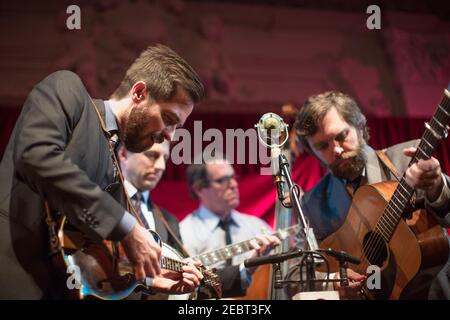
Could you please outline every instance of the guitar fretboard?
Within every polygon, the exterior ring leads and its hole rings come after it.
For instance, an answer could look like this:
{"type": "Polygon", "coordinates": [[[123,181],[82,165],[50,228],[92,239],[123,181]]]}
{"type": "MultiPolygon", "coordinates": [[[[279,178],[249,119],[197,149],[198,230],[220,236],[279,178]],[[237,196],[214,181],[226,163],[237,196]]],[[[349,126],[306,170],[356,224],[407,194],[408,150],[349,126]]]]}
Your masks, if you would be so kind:
{"type": "MultiPolygon", "coordinates": [[[[425,131],[421,139],[416,152],[409,163],[408,167],[422,159],[430,159],[438,142],[442,137],[447,135],[447,126],[450,116],[450,92],[445,90],[440,104],[430,122],[425,124],[425,131]]],[[[391,199],[385,209],[383,214],[377,223],[375,229],[383,238],[387,242],[389,242],[402,216],[405,209],[414,193],[414,189],[407,184],[405,180],[405,175],[403,175],[391,199]]]]}
{"type": "MultiPolygon", "coordinates": [[[[201,261],[203,265],[207,266],[215,264],[219,262],[224,261],[235,256],[240,255],[253,249],[251,243],[255,238],[247,240],[226,246],[220,249],[215,250],[211,251],[189,258],[191,260],[197,261],[201,261]]],[[[285,229],[281,229],[272,234],[283,240],[288,236],[291,236],[297,233],[299,229],[299,225],[294,225],[285,229]]]]}

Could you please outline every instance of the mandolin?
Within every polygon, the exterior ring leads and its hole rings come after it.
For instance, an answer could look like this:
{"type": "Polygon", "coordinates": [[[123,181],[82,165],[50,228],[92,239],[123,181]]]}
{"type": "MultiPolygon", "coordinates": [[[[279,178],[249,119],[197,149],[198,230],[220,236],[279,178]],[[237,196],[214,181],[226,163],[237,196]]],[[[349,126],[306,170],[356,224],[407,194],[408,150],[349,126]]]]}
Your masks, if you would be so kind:
{"type": "MultiPolygon", "coordinates": [[[[127,298],[134,292],[142,292],[151,296],[153,293],[149,284],[151,280],[147,278],[142,281],[136,280],[133,268],[127,259],[120,244],[112,241],[93,242],[82,233],[65,222],[63,217],[58,234],[61,250],[53,256],[53,260],[58,259],[57,265],[66,267],[64,271],[79,272],[78,285],[69,288],[67,297],[76,299],[95,298],[106,300],[119,300],[127,298]]],[[[149,231],[162,247],[162,253],[160,263],[161,269],[182,273],[182,267],[187,264],[177,252],[167,244],[162,243],[157,232],[149,231]]],[[[200,289],[211,298],[220,299],[222,294],[221,290],[222,285],[215,270],[202,266],[198,268],[204,276],[200,289]]],[[[190,294],[168,296],[177,299],[187,299],[190,294]]]]}

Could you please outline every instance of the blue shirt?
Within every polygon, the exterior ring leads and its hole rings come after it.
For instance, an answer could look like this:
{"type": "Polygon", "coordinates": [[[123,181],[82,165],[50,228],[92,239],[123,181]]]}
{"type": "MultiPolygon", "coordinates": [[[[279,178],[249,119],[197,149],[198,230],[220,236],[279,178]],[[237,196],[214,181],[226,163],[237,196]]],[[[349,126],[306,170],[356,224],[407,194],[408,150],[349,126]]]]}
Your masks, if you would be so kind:
{"type": "MultiPolygon", "coordinates": [[[[180,232],[183,243],[188,251],[193,256],[198,255],[205,252],[222,248],[226,246],[225,231],[218,226],[220,217],[203,206],[200,206],[199,209],[188,215],[180,224],[180,232]]],[[[266,230],[272,231],[270,227],[264,220],[257,217],[232,210],[230,214],[230,229],[232,243],[235,243],[248,240],[262,234],[266,230]]],[[[251,251],[232,258],[232,265],[239,265],[241,280],[241,286],[244,290],[251,284],[251,277],[249,272],[244,266],[243,262],[251,255],[251,251]]],[[[226,262],[223,262],[214,266],[218,267],[223,267],[226,262]]]]}

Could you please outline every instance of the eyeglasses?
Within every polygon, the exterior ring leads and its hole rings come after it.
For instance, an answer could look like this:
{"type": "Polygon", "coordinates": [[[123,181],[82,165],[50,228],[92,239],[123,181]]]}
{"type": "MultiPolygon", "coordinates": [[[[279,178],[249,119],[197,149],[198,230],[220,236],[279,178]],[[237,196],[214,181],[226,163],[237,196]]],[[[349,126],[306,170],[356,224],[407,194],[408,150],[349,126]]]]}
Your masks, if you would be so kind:
{"type": "Polygon", "coordinates": [[[239,177],[237,174],[231,174],[233,175],[228,175],[212,180],[214,179],[210,179],[209,182],[215,182],[221,185],[222,186],[228,186],[231,180],[233,179],[236,181],[238,181],[239,177]]]}

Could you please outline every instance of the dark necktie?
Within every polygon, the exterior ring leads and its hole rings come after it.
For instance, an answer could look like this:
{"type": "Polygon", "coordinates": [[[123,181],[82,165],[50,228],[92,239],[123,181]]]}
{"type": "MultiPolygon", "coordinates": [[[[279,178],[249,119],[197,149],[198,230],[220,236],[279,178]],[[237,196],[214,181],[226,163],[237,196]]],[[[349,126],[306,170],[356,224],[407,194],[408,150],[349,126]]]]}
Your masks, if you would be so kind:
{"type": "Polygon", "coordinates": [[[131,200],[132,200],[133,206],[142,222],[144,227],[147,229],[151,229],[150,228],[144,215],[141,209],[142,197],[141,193],[137,192],[136,192],[134,196],[133,196],[131,200]]]}
{"type": "Polygon", "coordinates": [[[360,176],[358,177],[352,181],[349,181],[349,179],[345,185],[345,186],[351,198],[353,198],[354,194],[359,187],[361,182],[362,176],[360,176]]]}
{"type": "MultiPolygon", "coordinates": [[[[219,222],[218,226],[225,232],[225,237],[226,245],[228,245],[232,243],[230,229],[231,219],[221,219],[219,222]]],[[[228,265],[228,266],[232,265],[232,258],[230,258],[226,260],[226,265],[228,265]]]]}

